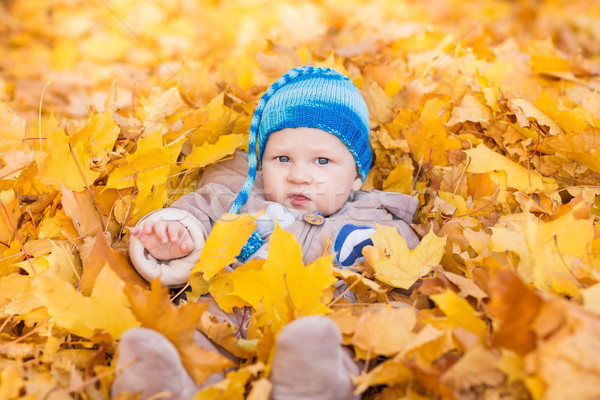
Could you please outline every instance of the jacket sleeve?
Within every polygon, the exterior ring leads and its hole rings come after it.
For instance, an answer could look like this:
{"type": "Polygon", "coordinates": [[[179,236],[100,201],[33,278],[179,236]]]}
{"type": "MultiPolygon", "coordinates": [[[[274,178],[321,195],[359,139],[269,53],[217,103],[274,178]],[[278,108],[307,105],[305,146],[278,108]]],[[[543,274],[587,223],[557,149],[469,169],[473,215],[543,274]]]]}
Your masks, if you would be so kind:
{"type": "Polygon", "coordinates": [[[199,190],[193,193],[188,193],[173,203],[171,207],[154,211],[138,222],[138,227],[142,222],[162,221],[178,221],[184,225],[192,237],[195,246],[191,253],[184,257],[170,260],[157,260],[147,251],[139,240],[132,236],[130,240],[130,256],[136,269],[144,279],[149,281],[159,276],[163,285],[170,287],[179,287],[185,285],[188,281],[190,272],[195,264],[214,223],[228,210],[244,180],[244,172],[247,167],[247,156],[242,152],[237,151],[233,158],[210,166],[203,173],[199,190]]]}
{"type": "Polygon", "coordinates": [[[147,215],[143,219],[139,221],[137,226],[145,222],[170,221],[177,221],[184,225],[190,234],[194,243],[194,249],[186,256],[180,258],[169,260],[158,260],[153,257],[136,237],[131,236],[129,245],[130,257],[134,266],[140,275],[149,282],[159,276],[162,284],[168,287],[181,287],[187,282],[191,271],[197,260],[201,251],[208,233],[203,228],[202,224],[192,215],[184,210],[173,208],[167,208],[158,210],[147,215]]]}

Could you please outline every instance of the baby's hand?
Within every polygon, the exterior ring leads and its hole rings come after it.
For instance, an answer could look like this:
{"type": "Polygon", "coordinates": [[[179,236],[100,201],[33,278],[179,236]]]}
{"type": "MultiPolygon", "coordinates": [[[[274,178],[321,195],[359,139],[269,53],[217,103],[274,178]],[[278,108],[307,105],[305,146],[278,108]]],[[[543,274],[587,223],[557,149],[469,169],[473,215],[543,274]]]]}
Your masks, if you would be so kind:
{"type": "Polygon", "coordinates": [[[190,234],[182,223],[175,221],[158,221],[156,222],[148,222],[144,223],[138,228],[130,228],[131,234],[137,238],[154,258],[158,260],[169,260],[183,257],[189,254],[194,248],[194,243],[190,234]]]}

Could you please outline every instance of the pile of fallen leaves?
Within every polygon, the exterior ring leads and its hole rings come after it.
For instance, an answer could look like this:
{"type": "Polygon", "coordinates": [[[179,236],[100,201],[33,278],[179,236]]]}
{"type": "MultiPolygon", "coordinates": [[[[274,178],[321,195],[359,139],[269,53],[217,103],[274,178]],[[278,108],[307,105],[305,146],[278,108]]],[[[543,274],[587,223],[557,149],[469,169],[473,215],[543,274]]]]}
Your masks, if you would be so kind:
{"type": "Polygon", "coordinates": [[[120,334],[131,327],[146,326],[164,333],[177,347],[188,370],[199,383],[212,372],[227,369],[227,379],[198,393],[197,399],[267,399],[270,388],[268,377],[274,339],[286,322],[304,315],[326,314],[336,322],[357,358],[368,361],[355,381],[357,392],[370,399],[596,399],[600,397],[600,225],[600,7],[586,0],[444,1],[255,1],[11,0],[0,2],[0,399],[108,399],[120,334]],[[127,229],[142,216],[195,189],[203,169],[245,146],[251,116],[263,90],[287,69],[302,64],[331,67],[352,77],[369,105],[375,162],[364,187],[417,195],[420,204],[413,226],[423,241],[411,252],[395,231],[379,227],[357,272],[335,269],[328,255],[304,267],[295,238],[278,229],[273,235],[267,260],[250,262],[232,273],[223,272],[253,229],[251,217],[218,223],[191,275],[192,297],[210,291],[224,311],[247,305],[253,308],[246,339],[240,339],[238,327],[215,321],[202,302],[172,305],[167,290],[154,282],[151,288],[134,272],[127,256],[127,229]],[[196,328],[243,360],[235,366],[199,349],[191,339],[196,328]],[[357,297],[355,304],[333,294],[332,286],[339,277],[357,297]]]}

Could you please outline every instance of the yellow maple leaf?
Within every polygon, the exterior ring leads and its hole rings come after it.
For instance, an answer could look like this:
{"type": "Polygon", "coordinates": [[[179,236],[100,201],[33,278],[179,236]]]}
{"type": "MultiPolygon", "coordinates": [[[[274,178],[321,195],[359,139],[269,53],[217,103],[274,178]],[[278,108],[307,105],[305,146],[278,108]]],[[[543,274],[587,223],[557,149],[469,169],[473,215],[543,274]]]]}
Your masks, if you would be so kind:
{"type": "Polygon", "coordinates": [[[223,104],[225,92],[222,92],[215,97],[201,110],[207,112],[208,121],[207,121],[199,126],[194,126],[191,132],[194,138],[194,143],[201,145],[207,142],[214,143],[219,136],[230,134],[232,129],[229,125],[229,121],[233,110],[223,104]]]}
{"type": "Polygon", "coordinates": [[[164,148],[163,145],[162,135],[160,131],[156,131],[138,140],[135,153],[126,155],[126,162],[121,162],[118,168],[110,173],[106,188],[122,189],[137,186],[140,193],[149,193],[154,182],[160,182],[162,186],[166,180],[169,169],[169,163],[175,161],[180,149],[180,143],[174,158],[171,147],[164,148]]]}
{"type": "Polygon", "coordinates": [[[185,169],[198,168],[202,168],[208,165],[216,162],[234,153],[235,150],[243,145],[244,141],[242,135],[233,134],[220,136],[215,144],[206,143],[200,146],[195,146],[190,154],[186,158],[181,167],[185,169]]]}
{"type": "Polygon", "coordinates": [[[367,373],[362,372],[361,375],[352,378],[354,384],[356,385],[355,394],[362,393],[367,390],[370,386],[399,384],[405,382],[409,382],[414,379],[412,371],[401,361],[394,359],[389,359],[376,366],[367,373]]]}
{"type": "Polygon", "coordinates": [[[113,148],[115,142],[120,132],[120,128],[113,119],[112,112],[92,113],[89,117],[85,127],[78,132],[72,135],[72,143],[83,141],[90,144],[89,151],[90,156],[97,158],[105,157],[113,148]]]}
{"type": "Polygon", "coordinates": [[[185,104],[177,87],[173,86],[166,90],[158,87],[153,87],[148,99],[141,99],[142,107],[138,109],[138,118],[152,122],[158,121],[175,113],[179,109],[185,106],[185,104]]]}
{"type": "Polygon", "coordinates": [[[332,264],[332,256],[324,256],[305,267],[302,261],[302,253],[299,245],[292,234],[277,226],[270,239],[268,255],[262,270],[249,270],[235,271],[230,274],[230,278],[233,284],[233,289],[230,294],[237,296],[253,306],[255,310],[260,308],[264,310],[258,323],[262,326],[272,323],[274,331],[278,331],[284,324],[299,316],[330,313],[324,293],[336,281],[331,272],[332,264]]]}
{"type": "Polygon", "coordinates": [[[453,108],[450,119],[446,123],[447,126],[451,126],[459,123],[463,123],[468,121],[475,122],[484,122],[489,121],[492,117],[492,113],[488,107],[481,103],[477,96],[468,94],[461,101],[459,105],[453,108]]]}
{"type": "Polygon", "coordinates": [[[13,149],[19,148],[22,146],[26,133],[26,124],[25,120],[19,117],[9,108],[8,108],[4,102],[0,102],[0,153],[13,149]]]}
{"type": "Polygon", "coordinates": [[[225,379],[204,388],[196,394],[193,400],[243,400],[245,399],[244,395],[246,391],[246,386],[250,378],[256,376],[265,369],[265,365],[260,361],[255,364],[243,367],[236,371],[228,372],[226,375],[225,379]]]}
{"type": "Polygon", "coordinates": [[[92,337],[95,330],[106,330],[113,338],[118,339],[122,333],[131,328],[139,326],[138,322],[129,308],[130,304],[123,291],[125,284],[111,268],[105,266],[97,277],[95,286],[90,296],[85,297],[70,284],[54,274],[40,275],[34,279],[36,287],[36,294],[49,313],[54,319],[57,325],[77,335],[88,338],[92,337]]]}
{"type": "Polygon", "coordinates": [[[451,327],[456,327],[460,326],[476,334],[483,339],[485,336],[487,329],[487,325],[468,302],[468,301],[459,297],[453,290],[446,290],[445,292],[429,296],[444,313],[447,317],[446,321],[451,327]]]}
{"type": "Polygon", "coordinates": [[[6,315],[14,314],[19,315],[27,313],[37,308],[42,307],[40,300],[35,295],[35,288],[32,282],[32,278],[28,276],[17,273],[12,273],[8,275],[0,277],[0,312],[6,315]]]}
{"type": "Polygon", "coordinates": [[[524,213],[514,220],[512,229],[497,227],[492,228],[493,233],[490,242],[490,250],[495,251],[512,251],[520,257],[517,271],[520,277],[527,282],[532,283],[539,289],[579,297],[581,284],[578,279],[590,278],[593,274],[588,255],[589,250],[594,238],[593,219],[575,219],[576,208],[550,222],[539,222],[532,213],[524,213]],[[577,231],[577,235],[572,234],[577,231]]]}
{"type": "Polygon", "coordinates": [[[388,176],[383,183],[383,191],[391,191],[398,192],[410,195],[413,187],[413,177],[414,167],[411,160],[409,158],[405,158],[396,166],[388,176]]]}
{"type": "Polygon", "coordinates": [[[415,311],[411,308],[399,308],[385,307],[362,314],[358,320],[354,334],[351,343],[362,351],[357,352],[357,356],[366,356],[370,357],[383,356],[392,356],[401,351],[412,339],[415,335],[412,332],[417,322],[415,311]]]}
{"type": "MultiPolygon", "coordinates": [[[[563,134],[564,133],[560,126],[558,126],[554,120],[549,117],[543,111],[536,107],[532,104],[525,100],[520,98],[512,99],[511,98],[511,102],[520,108],[527,119],[534,119],[541,125],[548,126],[550,135],[563,134]]],[[[526,127],[530,126],[529,122],[521,121],[521,126],[526,127]]],[[[517,113],[517,117],[519,116],[517,113]]]]}
{"type": "Polygon", "coordinates": [[[81,266],[79,261],[68,247],[63,244],[58,245],[53,241],[47,241],[48,249],[52,249],[49,254],[39,255],[32,260],[34,272],[28,260],[13,264],[19,266],[31,276],[34,276],[42,271],[49,270],[52,274],[56,274],[67,282],[74,284],[79,281],[81,266]]]}
{"type": "Polygon", "coordinates": [[[588,126],[592,126],[595,119],[597,121],[598,117],[584,108],[581,104],[571,109],[567,109],[563,106],[557,104],[556,100],[543,91],[536,103],[537,106],[563,130],[567,135],[571,136],[582,133],[588,126]]]}
{"type": "Polygon", "coordinates": [[[207,281],[211,279],[220,271],[227,266],[237,261],[236,256],[239,255],[241,250],[256,227],[252,216],[248,215],[224,214],[214,226],[203,247],[198,260],[194,266],[190,274],[191,278],[198,276],[207,281]]]}
{"type": "Polygon", "coordinates": [[[377,225],[376,231],[371,237],[374,246],[365,246],[363,252],[367,261],[376,273],[375,279],[395,287],[406,289],[410,288],[417,280],[428,273],[432,267],[438,265],[444,252],[446,238],[437,236],[431,231],[424,237],[414,250],[409,249],[404,238],[398,233],[396,227],[377,225]]]}
{"type": "Polygon", "coordinates": [[[70,139],[60,127],[53,115],[45,124],[45,130],[49,133],[45,142],[46,151],[36,152],[35,157],[38,168],[38,175],[41,182],[60,190],[62,185],[73,191],[78,192],[85,190],[88,185],[91,186],[101,173],[99,172],[90,170],[90,155],[86,147],[89,146],[89,138],[87,141],[83,140],[73,143],[70,139]]]}
{"type": "Polygon", "coordinates": [[[418,121],[403,131],[403,133],[407,140],[417,162],[424,163],[428,163],[431,157],[431,163],[436,166],[444,166],[448,164],[448,159],[446,155],[446,151],[452,149],[457,149],[462,147],[460,140],[448,136],[444,123],[448,120],[448,112],[444,111],[449,107],[444,101],[438,98],[434,98],[426,101],[423,107],[418,121]]]}
{"type": "Polygon", "coordinates": [[[534,40],[529,43],[527,50],[531,58],[530,64],[533,72],[536,74],[540,74],[546,72],[550,72],[569,71],[569,60],[565,57],[560,55],[552,42],[552,40],[549,36],[546,40],[534,40]]]}
{"type": "Polygon", "coordinates": [[[164,335],[176,348],[185,367],[197,384],[204,383],[209,376],[233,365],[231,361],[220,354],[203,348],[196,344],[193,338],[197,325],[208,304],[199,302],[195,303],[189,302],[180,306],[175,306],[170,300],[168,289],[161,285],[158,278],[151,282],[151,291],[143,291],[137,286],[127,286],[125,290],[127,296],[131,302],[131,310],[143,327],[152,329],[164,335]]]}
{"type": "MultiPolygon", "coordinates": [[[[539,190],[551,191],[556,190],[557,186],[553,179],[542,176],[536,172],[528,169],[510,160],[504,156],[495,152],[482,143],[475,148],[471,149],[465,151],[470,159],[467,169],[468,172],[477,173],[487,173],[497,171],[505,171],[505,186],[511,187],[524,192],[531,192],[539,190]]],[[[499,184],[502,182],[495,182],[499,184]]]]}
{"type": "MultiPolygon", "coordinates": [[[[167,200],[167,189],[172,163],[176,162],[181,150],[182,143],[181,139],[163,147],[163,141],[161,131],[156,131],[139,140],[136,153],[126,155],[126,160],[120,160],[120,165],[110,173],[105,188],[121,189],[137,187],[137,193],[134,200],[130,197],[128,202],[117,203],[115,208],[128,211],[122,212],[130,217],[130,223],[134,223],[144,215],[164,206],[167,200]],[[135,207],[130,211],[130,201],[134,201],[135,207]]],[[[123,196],[122,201],[127,197],[123,196]]],[[[118,209],[114,214],[118,214],[118,209]]]]}

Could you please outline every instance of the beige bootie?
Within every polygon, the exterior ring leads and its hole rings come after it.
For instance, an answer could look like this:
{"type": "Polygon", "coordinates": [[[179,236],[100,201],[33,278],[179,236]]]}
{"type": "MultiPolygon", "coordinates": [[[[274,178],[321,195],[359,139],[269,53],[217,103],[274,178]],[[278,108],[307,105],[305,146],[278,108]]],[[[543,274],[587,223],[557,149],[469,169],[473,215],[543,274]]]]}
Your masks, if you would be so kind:
{"type": "Polygon", "coordinates": [[[353,361],[349,353],[341,345],[341,334],[337,327],[329,318],[321,316],[312,316],[296,320],[286,325],[277,338],[275,352],[270,379],[273,385],[272,398],[276,400],[336,400],[359,399],[352,394],[354,387],[350,376],[359,374],[359,368],[353,361]]]}
{"type": "Polygon", "coordinates": [[[117,373],[111,391],[111,398],[122,392],[139,393],[142,400],[146,399],[159,393],[164,393],[166,398],[173,400],[187,400],[193,397],[197,391],[195,384],[183,366],[179,354],[171,342],[161,334],[153,330],[145,328],[135,328],[127,331],[120,337],[119,354],[116,364],[117,373]]]}

